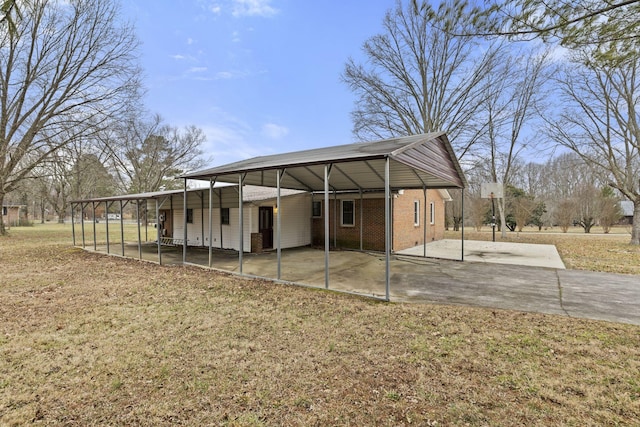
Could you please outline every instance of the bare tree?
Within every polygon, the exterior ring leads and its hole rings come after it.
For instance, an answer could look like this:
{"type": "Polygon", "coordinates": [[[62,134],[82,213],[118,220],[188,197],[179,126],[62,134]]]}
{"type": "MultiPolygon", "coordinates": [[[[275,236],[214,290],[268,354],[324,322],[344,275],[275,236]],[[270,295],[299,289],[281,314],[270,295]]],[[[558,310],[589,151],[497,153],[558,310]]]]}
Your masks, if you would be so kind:
{"type": "Polygon", "coordinates": [[[574,57],[574,63],[558,79],[564,108],[557,119],[548,121],[549,135],[561,145],[570,149],[592,167],[607,175],[610,180],[609,185],[616,189],[634,203],[634,215],[631,240],[631,244],[640,245],[640,139],[640,111],[637,106],[640,95],[640,53],[622,63],[618,61],[611,62],[594,59],[589,51],[582,51],[574,57]]]}
{"type": "Polygon", "coordinates": [[[463,157],[484,131],[483,127],[473,120],[484,102],[490,94],[484,85],[485,78],[495,65],[495,56],[499,46],[481,44],[480,40],[453,36],[441,28],[461,29],[469,27],[469,4],[465,1],[445,1],[436,10],[427,2],[410,1],[406,7],[398,0],[395,9],[388,12],[383,21],[384,33],[372,37],[364,43],[363,50],[367,59],[365,64],[356,63],[352,58],[347,63],[341,78],[357,96],[356,108],[352,113],[355,136],[360,140],[376,139],[446,130],[459,158],[463,157]]]}
{"type": "Polygon", "coordinates": [[[603,229],[603,233],[609,233],[611,227],[617,223],[622,216],[622,212],[619,201],[615,196],[611,187],[604,187],[600,193],[598,210],[599,214],[598,222],[603,229]]]}
{"type": "Polygon", "coordinates": [[[598,190],[592,183],[584,182],[575,195],[576,219],[578,224],[584,229],[585,233],[590,233],[592,227],[595,225],[600,214],[599,207],[600,207],[598,190]]]}
{"type": "Polygon", "coordinates": [[[194,126],[188,126],[181,130],[163,123],[162,119],[158,114],[149,119],[144,119],[134,115],[103,137],[103,141],[110,154],[110,161],[117,176],[122,190],[134,193],[156,191],[163,189],[177,188],[182,184],[173,178],[187,171],[201,167],[203,163],[201,145],[205,140],[205,136],[202,130],[194,126]]]}
{"type": "Polygon", "coordinates": [[[517,230],[521,232],[526,225],[531,221],[532,215],[536,207],[535,199],[531,196],[523,193],[520,197],[515,198],[512,202],[512,206],[511,206],[517,230]]]}
{"type": "Polygon", "coordinates": [[[554,216],[556,221],[558,225],[561,229],[563,233],[566,233],[573,224],[574,219],[576,215],[576,210],[575,201],[570,198],[565,198],[558,201],[554,216]]]}
{"type": "Polygon", "coordinates": [[[453,231],[459,231],[462,223],[463,218],[462,199],[462,189],[448,189],[451,196],[452,201],[447,201],[445,205],[445,218],[446,216],[445,224],[447,228],[452,225],[453,227],[453,231]]]}
{"type": "MultiPolygon", "coordinates": [[[[537,111],[543,95],[541,89],[548,79],[546,68],[548,54],[544,52],[540,54],[505,56],[501,63],[501,68],[489,77],[491,80],[492,96],[485,101],[481,119],[487,123],[487,132],[482,137],[482,145],[485,149],[484,154],[479,157],[489,159],[489,173],[492,182],[502,183],[506,186],[510,184],[517,167],[521,165],[520,156],[523,150],[527,148],[528,142],[523,136],[523,128],[537,116],[537,111]]],[[[501,225],[506,224],[506,198],[498,198],[497,202],[501,225]]],[[[502,238],[506,238],[506,227],[502,226],[501,231],[502,238]]],[[[541,148],[540,140],[535,140],[541,148]]]]}
{"type": "Polygon", "coordinates": [[[469,218],[476,231],[481,231],[483,225],[484,225],[489,207],[488,199],[483,199],[476,195],[472,195],[468,198],[469,204],[468,202],[469,207],[467,211],[468,218],[469,218]]]}
{"type": "MultiPolygon", "coordinates": [[[[35,167],[48,159],[59,149],[77,137],[89,135],[99,130],[106,118],[124,108],[138,87],[139,70],[136,63],[135,50],[138,44],[131,27],[120,23],[118,9],[111,0],[82,0],[63,2],[33,0],[20,3],[20,11],[24,19],[15,21],[15,32],[0,27],[0,139],[0,205],[6,194],[14,189],[18,183],[30,175],[35,167]]],[[[0,234],[5,234],[4,226],[0,217],[0,234]]]]}

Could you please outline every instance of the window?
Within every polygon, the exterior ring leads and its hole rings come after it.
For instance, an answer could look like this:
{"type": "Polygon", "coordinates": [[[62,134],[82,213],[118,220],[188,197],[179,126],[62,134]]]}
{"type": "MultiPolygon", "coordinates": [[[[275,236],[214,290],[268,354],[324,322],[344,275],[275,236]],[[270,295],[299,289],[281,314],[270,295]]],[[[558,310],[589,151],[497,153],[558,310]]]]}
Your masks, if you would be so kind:
{"type": "Polygon", "coordinates": [[[353,200],[341,200],[341,207],[342,213],[341,220],[342,218],[341,225],[344,226],[355,226],[355,204],[353,200]]]}
{"type": "Polygon", "coordinates": [[[225,225],[229,225],[230,223],[230,209],[228,208],[221,208],[221,224],[225,225]]]}
{"type": "Polygon", "coordinates": [[[193,209],[187,209],[187,223],[192,224],[193,224],[193,209]]]}
{"type": "Polygon", "coordinates": [[[430,224],[435,224],[435,206],[434,202],[430,202],[430,224]]]}
{"type": "Polygon", "coordinates": [[[420,224],[420,218],[419,220],[420,214],[420,202],[417,200],[415,200],[414,203],[414,211],[413,215],[414,219],[414,226],[419,226],[420,224]]]}
{"type": "Polygon", "coordinates": [[[3,216],[7,216],[8,212],[8,210],[7,206],[3,206],[2,209],[2,214],[3,216]]]}
{"type": "Polygon", "coordinates": [[[322,202],[320,201],[312,201],[312,217],[317,218],[322,217],[322,202]]]}

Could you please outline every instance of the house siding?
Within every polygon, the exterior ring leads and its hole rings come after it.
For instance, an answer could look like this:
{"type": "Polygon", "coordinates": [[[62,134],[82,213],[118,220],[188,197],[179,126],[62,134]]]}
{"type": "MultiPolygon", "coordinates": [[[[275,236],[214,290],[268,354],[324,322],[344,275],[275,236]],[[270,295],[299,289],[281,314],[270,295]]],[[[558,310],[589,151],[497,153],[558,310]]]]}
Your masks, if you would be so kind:
{"type": "MultiPolygon", "coordinates": [[[[281,198],[282,210],[282,224],[281,247],[288,248],[309,245],[311,241],[310,226],[311,209],[310,194],[301,194],[281,198]]],[[[213,247],[218,248],[239,250],[239,232],[240,228],[239,215],[239,207],[229,208],[230,218],[230,224],[224,224],[220,227],[220,208],[214,207],[212,211],[212,220],[213,228],[212,237],[213,247]],[[222,235],[219,233],[222,227],[222,235]]],[[[187,245],[192,246],[209,246],[209,208],[192,208],[188,205],[188,209],[193,209],[193,223],[187,224],[187,245]]],[[[275,206],[275,199],[245,203],[243,207],[243,248],[245,252],[251,251],[251,233],[257,233],[259,226],[259,206],[275,206]]],[[[173,209],[173,238],[182,239],[184,235],[184,218],[183,209],[173,209]]],[[[276,218],[274,213],[274,245],[277,231],[276,218]]]]}
{"type": "MultiPolygon", "coordinates": [[[[281,239],[281,248],[289,248],[311,245],[311,197],[308,193],[281,198],[281,222],[282,226],[281,239]]],[[[258,232],[259,225],[258,214],[259,209],[256,208],[254,213],[252,233],[258,232]]],[[[276,206],[276,199],[258,202],[256,206],[276,206]]],[[[277,226],[277,216],[274,211],[274,249],[276,244],[277,226]]]]}

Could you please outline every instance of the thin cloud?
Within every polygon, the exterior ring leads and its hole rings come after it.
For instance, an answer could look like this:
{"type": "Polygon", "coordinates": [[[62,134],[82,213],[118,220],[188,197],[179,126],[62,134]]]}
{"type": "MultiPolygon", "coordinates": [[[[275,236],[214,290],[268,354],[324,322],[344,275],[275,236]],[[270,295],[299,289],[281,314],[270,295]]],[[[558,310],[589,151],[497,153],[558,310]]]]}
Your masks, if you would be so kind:
{"type": "Polygon", "coordinates": [[[250,129],[239,123],[227,123],[225,124],[216,124],[200,126],[205,134],[207,139],[202,148],[206,155],[212,158],[212,164],[217,165],[223,164],[258,156],[270,153],[264,151],[264,147],[260,148],[254,147],[250,142],[250,129]]]}
{"type": "Polygon", "coordinates": [[[289,129],[287,127],[278,125],[273,123],[268,123],[262,126],[262,134],[268,138],[276,140],[285,137],[289,133],[289,129]]]}
{"type": "Polygon", "coordinates": [[[236,17],[247,16],[272,17],[278,13],[278,10],[274,8],[270,5],[270,0],[233,0],[233,8],[232,15],[236,17]]]}

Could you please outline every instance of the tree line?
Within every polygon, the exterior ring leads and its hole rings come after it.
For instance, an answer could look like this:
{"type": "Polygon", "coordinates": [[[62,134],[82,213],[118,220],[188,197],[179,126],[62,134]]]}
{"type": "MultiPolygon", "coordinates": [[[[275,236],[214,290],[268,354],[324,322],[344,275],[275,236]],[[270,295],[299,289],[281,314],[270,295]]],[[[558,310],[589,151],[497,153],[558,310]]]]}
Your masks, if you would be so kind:
{"type": "MultiPolygon", "coordinates": [[[[504,218],[498,217],[495,225],[499,231],[522,231],[525,226],[535,226],[539,230],[555,227],[567,232],[570,227],[579,226],[588,234],[596,224],[607,234],[614,225],[622,224],[630,226],[623,214],[621,198],[602,176],[574,153],[568,152],[556,156],[543,163],[530,162],[516,163],[511,181],[504,190],[504,218]]],[[[469,172],[470,185],[465,191],[464,213],[460,197],[461,190],[450,190],[454,200],[447,205],[447,226],[456,230],[460,229],[463,213],[467,223],[478,231],[492,223],[492,209],[490,199],[482,198],[479,183],[486,182],[490,175],[490,170],[476,169],[469,172]]]]}

